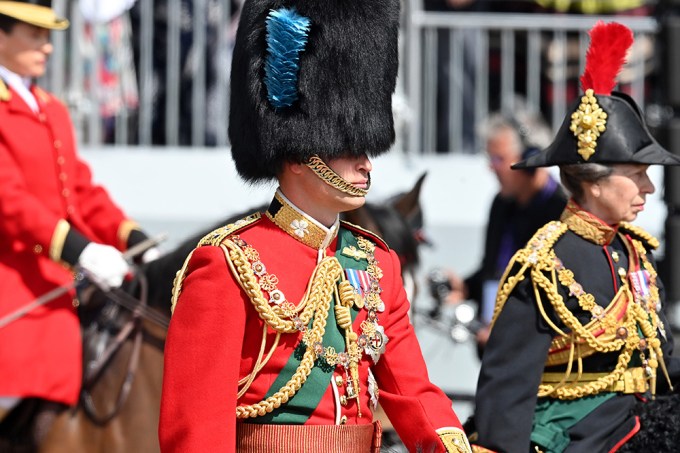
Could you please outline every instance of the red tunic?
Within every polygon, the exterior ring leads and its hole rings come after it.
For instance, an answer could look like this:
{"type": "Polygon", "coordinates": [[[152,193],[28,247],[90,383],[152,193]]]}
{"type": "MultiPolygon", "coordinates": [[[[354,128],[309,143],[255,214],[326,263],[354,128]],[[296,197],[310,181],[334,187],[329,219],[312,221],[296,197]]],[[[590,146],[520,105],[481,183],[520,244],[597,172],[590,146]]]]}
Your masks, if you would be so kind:
{"type": "MultiPolygon", "coordinates": [[[[203,246],[194,250],[189,262],[166,342],[164,379],[160,425],[160,443],[163,451],[194,452],[213,451],[234,452],[236,443],[236,406],[256,403],[262,400],[300,340],[299,334],[283,334],[273,356],[258,375],[246,393],[237,401],[237,381],[252,371],[261,343],[263,324],[249,299],[236,282],[228,266],[223,249],[215,246],[203,246]]],[[[347,424],[367,424],[372,422],[368,377],[370,367],[378,383],[380,403],[410,451],[445,451],[435,430],[444,427],[461,427],[450,401],[439,388],[430,383],[420,348],[408,316],[409,306],[402,283],[398,257],[378,242],[374,254],[384,275],[380,281],[385,309],[378,317],[389,340],[377,364],[364,353],[359,364],[360,400],[362,417],[358,417],[357,404],[339,405],[330,384],[305,424],[332,425],[337,423],[337,410],[347,419],[347,424]]],[[[294,303],[302,299],[317,261],[318,250],[298,241],[264,216],[260,221],[239,231],[239,236],[257,250],[268,272],[278,277],[278,288],[294,303]]],[[[353,323],[353,331],[360,332],[360,325],[367,315],[366,310],[361,310],[353,323]]],[[[328,256],[335,255],[337,241],[336,237],[325,251],[328,256]]],[[[333,373],[333,379],[344,374],[339,365],[333,373]]],[[[272,344],[274,334],[270,328],[268,345],[272,344]]]]}
{"type": "MultiPolygon", "coordinates": [[[[126,217],[111,200],[103,188],[93,184],[88,166],[78,158],[71,121],[66,107],[53,96],[37,88],[32,89],[41,110],[35,114],[18,94],[10,90],[10,98],[0,100],[0,317],[29,303],[41,295],[72,280],[72,274],[66,266],[50,259],[50,247],[61,240],[54,235],[57,224],[62,219],[90,240],[123,248],[118,234],[126,217]]],[[[0,329],[0,396],[38,397],[71,404],[77,401],[82,373],[79,322],[72,302],[76,294],[71,292],[0,329]]]]}

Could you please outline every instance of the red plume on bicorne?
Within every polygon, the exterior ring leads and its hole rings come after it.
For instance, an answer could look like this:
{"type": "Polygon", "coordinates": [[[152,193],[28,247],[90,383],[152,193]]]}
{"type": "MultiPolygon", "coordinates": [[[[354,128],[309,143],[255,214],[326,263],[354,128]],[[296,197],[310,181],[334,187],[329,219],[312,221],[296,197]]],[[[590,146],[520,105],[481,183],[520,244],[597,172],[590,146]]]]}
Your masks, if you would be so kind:
{"type": "Polygon", "coordinates": [[[616,84],[616,77],[625,62],[627,52],[633,42],[633,34],[628,27],[616,22],[604,23],[599,20],[589,33],[590,37],[590,45],[586,55],[586,63],[584,72],[581,78],[581,84],[584,92],[588,89],[593,89],[595,94],[610,95],[616,84]]]}

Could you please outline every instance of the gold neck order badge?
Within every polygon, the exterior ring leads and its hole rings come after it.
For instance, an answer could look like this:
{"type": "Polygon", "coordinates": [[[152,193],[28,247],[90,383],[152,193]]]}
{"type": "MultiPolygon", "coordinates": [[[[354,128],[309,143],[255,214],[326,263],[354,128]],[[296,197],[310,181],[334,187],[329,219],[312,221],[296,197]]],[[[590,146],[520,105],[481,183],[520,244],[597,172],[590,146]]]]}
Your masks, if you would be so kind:
{"type": "Polygon", "coordinates": [[[601,133],[605,131],[606,125],[607,114],[599,105],[592,89],[588,89],[582,98],[578,108],[571,116],[571,122],[570,129],[578,140],[578,153],[587,161],[594,154],[598,139],[601,133]]]}
{"type": "MultiPolygon", "coordinates": [[[[363,189],[355,187],[335,172],[318,156],[314,154],[307,163],[307,165],[319,178],[332,187],[342,192],[355,197],[364,197],[368,194],[368,189],[363,189]]],[[[368,185],[370,189],[370,174],[369,176],[368,185]]]]}

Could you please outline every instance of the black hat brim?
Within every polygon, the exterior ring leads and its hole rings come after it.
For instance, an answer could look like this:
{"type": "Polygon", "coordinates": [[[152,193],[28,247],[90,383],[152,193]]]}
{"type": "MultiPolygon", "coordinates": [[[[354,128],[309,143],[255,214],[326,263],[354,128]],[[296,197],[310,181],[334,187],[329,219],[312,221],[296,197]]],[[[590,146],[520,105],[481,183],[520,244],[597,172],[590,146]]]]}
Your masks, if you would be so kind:
{"type": "Polygon", "coordinates": [[[594,154],[587,161],[578,152],[578,141],[571,130],[571,113],[578,108],[580,100],[573,104],[559,129],[553,142],[544,150],[512,166],[513,169],[525,169],[543,167],[589,163],[610,164],[635,164],[671,166],[680,164],[680,156],[671,153],[662,147],[650,133],[643,119],[642,113],[636,103],[627,94],[615,92],[610,95],[596,95],[598,104],[607,114],[606,130],[598,138],[594,154]]]}

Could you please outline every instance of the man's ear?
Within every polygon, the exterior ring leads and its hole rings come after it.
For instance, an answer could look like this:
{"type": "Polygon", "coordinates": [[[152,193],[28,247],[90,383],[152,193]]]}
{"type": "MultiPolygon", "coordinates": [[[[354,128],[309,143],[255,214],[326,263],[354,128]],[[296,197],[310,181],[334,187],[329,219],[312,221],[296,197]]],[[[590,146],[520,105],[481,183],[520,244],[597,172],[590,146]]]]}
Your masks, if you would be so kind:
{"type": "Polygon", "coordinates": [[[292,173],[296,175],[300,175],[305,170],[306,166],[306,164],[293,162],[284,162],[282,167],[283,171],[287,171],[292,173]]]}

